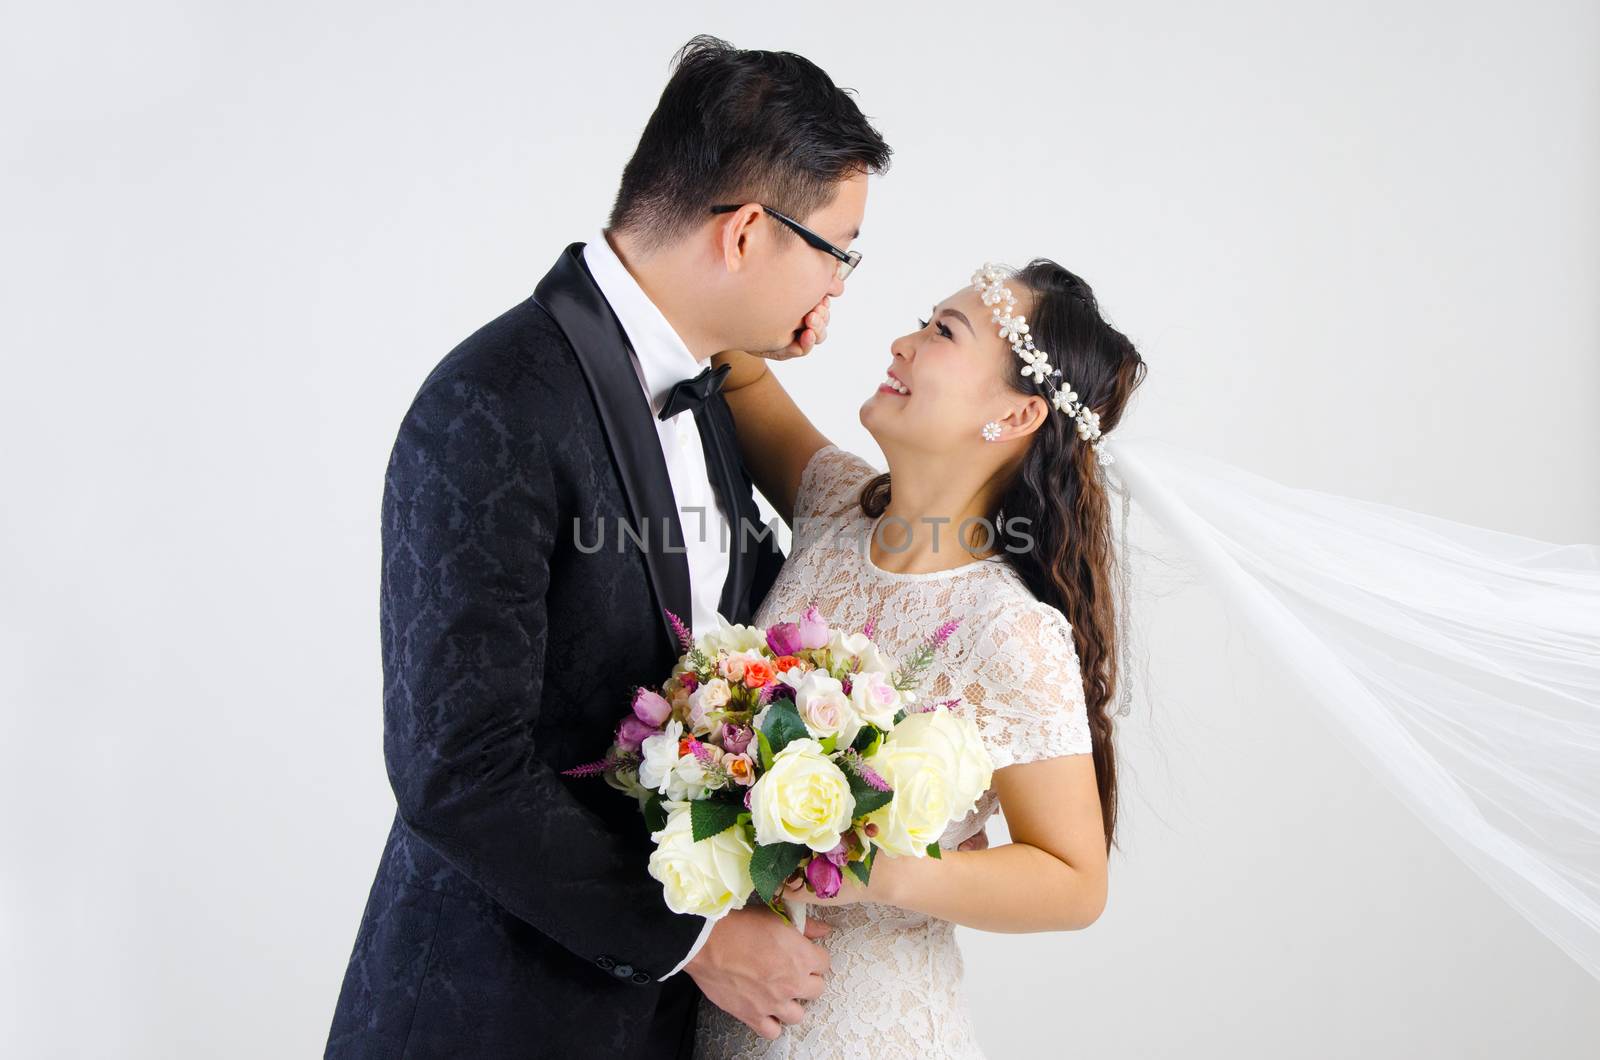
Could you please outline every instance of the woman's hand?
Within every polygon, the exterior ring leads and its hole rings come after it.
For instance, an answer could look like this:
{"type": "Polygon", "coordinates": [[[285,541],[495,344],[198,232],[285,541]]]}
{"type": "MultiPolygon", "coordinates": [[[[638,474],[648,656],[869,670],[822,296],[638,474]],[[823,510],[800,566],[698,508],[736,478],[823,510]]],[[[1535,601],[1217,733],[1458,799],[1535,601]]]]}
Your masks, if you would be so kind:
{"type": "Polygon", "coordinates": [[[784,350],[760,354],[765,358],[771,360],[787,360],[806,355],[826,339],[830,314],[829,303],[832,296],[824,296],[823,300],[819,303],[803,318],[801,328],[797,329],[794,340],[784,350]]]}
{"type": "Polygon", "coordinates": [[[797,877],[787,882],[781,897],[792,903],[816,906],[836,906],[865,901],[893,904],[889,897],[892,882],[887,878],[895,873],[889,868],[897,859],[885,856],[875,859],[868,886],[861,884],[855,874],[847,869],[841,870],[842,878],[838,892],[832,897],[824,898],[807,888],[803,878],[797,877]]]}
{"type": "MultiPolygon", "coordinates": [[[[924,859],[882,856],[874,859],[868,885],[862,885],[852,871],[842,869],[842,880],[838,891],[832,898],[823,898],[807,889],[802,878],[791,879],[786,885],[782,896],[791,902],[822,906],[834,906],[866,901],[895,906],[907,877],[921,867],[911,863],[924,859]]],[[[986,831],[981,830],[958,846],[959,851],[976,851],[988,848],[986,831]]]]}

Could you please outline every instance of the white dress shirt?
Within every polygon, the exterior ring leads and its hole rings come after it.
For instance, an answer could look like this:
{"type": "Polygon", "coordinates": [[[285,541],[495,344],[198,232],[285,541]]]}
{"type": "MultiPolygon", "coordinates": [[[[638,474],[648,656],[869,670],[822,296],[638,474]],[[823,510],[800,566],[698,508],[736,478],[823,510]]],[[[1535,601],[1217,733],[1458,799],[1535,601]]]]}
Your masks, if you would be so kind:
{"type": "MultiPolygon", "coordinates": [[[[679,514],[689,571],[693,630],[705,631],[717,628],[720,599],[729,568],[730,517],[720,509],[708,475],[701,439],[692,412],[654,421],[679,514]]],[[[678,381],[698,375],[704,368],[617,256],[602,231],[583,251],[585,265],[618,318],[632,346],[632,364],[655,417],[660,412],[669,389],[678,381]]],[[[708,919],[695,943],[678,966],[660,978],[676,974],[701,949],[714,923],[708,919]]],[[[653,548],[662,548],[660,526],[641,527],[653,548]]]]}

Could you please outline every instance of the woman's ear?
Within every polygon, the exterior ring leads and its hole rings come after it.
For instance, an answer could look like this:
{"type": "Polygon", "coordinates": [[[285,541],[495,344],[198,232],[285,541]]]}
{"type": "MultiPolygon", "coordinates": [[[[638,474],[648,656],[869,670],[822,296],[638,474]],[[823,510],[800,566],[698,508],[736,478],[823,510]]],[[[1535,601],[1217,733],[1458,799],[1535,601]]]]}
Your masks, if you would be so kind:
{"type": "Polygon", "coordinates": [[[1003,437],[1010,439],[1022,438],[1032,433],[1040,427],[1052,410],[1052,406],[1042,398],[1036,395],[1030,395],[1016,404],[998,421],[1003,431],[1003,437]]]}

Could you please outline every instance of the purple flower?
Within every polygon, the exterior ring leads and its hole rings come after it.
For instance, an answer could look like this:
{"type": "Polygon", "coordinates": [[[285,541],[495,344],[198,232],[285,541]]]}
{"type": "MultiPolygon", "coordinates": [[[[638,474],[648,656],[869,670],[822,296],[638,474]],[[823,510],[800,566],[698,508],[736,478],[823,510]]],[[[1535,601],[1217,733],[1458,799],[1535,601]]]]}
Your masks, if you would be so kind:
{"type": "Polygon", "coordinates": [[[732,754],[741,754],[747,751],[753,738],[753,731],[749,727],[725,721],[722,726],[721,737],[721,745],[725,752],[732,754]]]}
{"type": "Polygon", "coordinates": [[[826,856],[814,856],[807,865],[805,873],[807,881],[818,897],[825,899],[833,898],[838,894],[842,881],[842,874],[839,867],[826,856]]]}
{"type": "Polygon", "coordinates": [[[767,631],[767,646],[777,656],[793,655],[801,649],[800,625],[790,622],[781,622],[770,627],[767,631]]]}
{"type": "Polygon", "coordinates": [[[626,716],[620,724],[617,733],[617,742],[624,750],[637,751],[644,740],[657,732],[657,728],[633,716],[626,716]]]}
{"type": "Polygon", "coordinates": [[[806,612],[799,623],[799,636],[802,649],[819,649],[827,646],[829,639],[829,628],[813,604],[806,612]]]}
{"type": "Polygon", "coordinates": [[[850,843],[842,840],[837,846],[823,855],[829,861],[837,867],[842,868],[846,862],[850,851],[850,843]]]}
{"type": "Polygon", "coordinates": [[[889,784],[871,767],[867,763],[865,758],[852,748],[845,752],[842,759],[863,781],[876,790],[883,792],[887,792],[892,790],[889,784]]]}
{"type": "Polygon", "coordinates": [[[961,623],[961,619],[954,619],[942,624],[928,640],[933,647],[942,647],[959,626],[961,623]]]}
{"type": "Polygon", "coordinates": [[[641,687],[636,694],[632,704],[633,711],[638,719],[653,728],[661,727],[670,717],[672,709],[670,703],[658,693],[641,687]]]}
{"type": "Polygon", "coordinates": [[[679,617],[670,611],[666,611],[669,622],[679,641],[682,651],[686,653],[690,652],[694,646],[693,636],[690,630],[679,617]]]}

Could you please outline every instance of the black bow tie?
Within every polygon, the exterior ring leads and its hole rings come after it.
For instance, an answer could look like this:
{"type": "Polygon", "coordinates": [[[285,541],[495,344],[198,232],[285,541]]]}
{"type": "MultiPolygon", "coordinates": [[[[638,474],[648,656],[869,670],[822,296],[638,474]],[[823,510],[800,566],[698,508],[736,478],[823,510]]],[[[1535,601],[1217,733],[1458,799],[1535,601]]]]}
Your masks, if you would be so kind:
{"type": "Polygon", "coordinates": [[[659,419],[666,420],[686,410],[697,411],[715,394],[720,391],[727,375],[731,370],[731,365],[724,364],[715,368],[708,367],[695,377],[679,381],[669,390],[662,409],[658,414],[659,419]]]}

